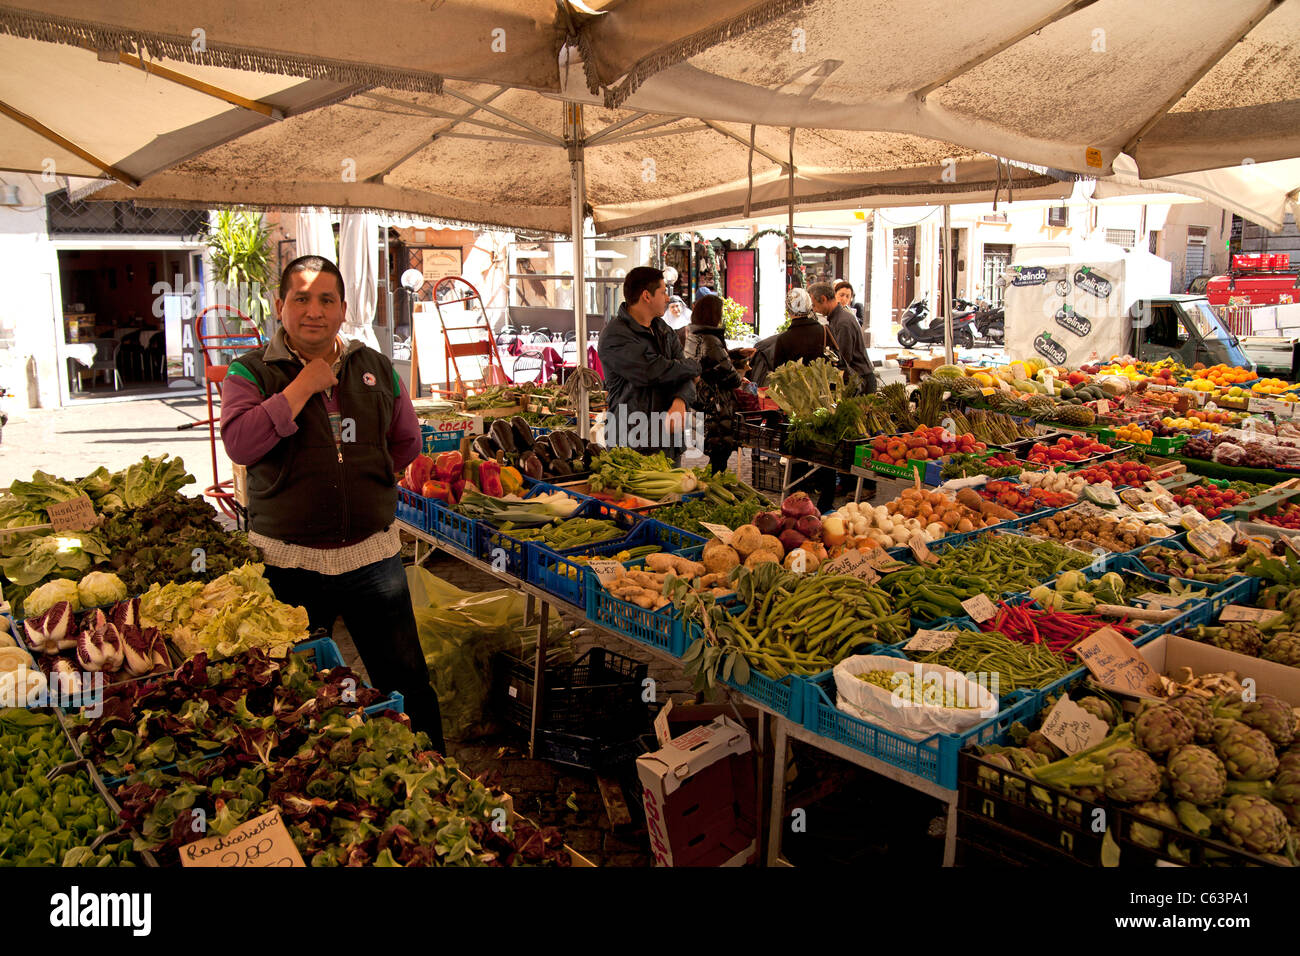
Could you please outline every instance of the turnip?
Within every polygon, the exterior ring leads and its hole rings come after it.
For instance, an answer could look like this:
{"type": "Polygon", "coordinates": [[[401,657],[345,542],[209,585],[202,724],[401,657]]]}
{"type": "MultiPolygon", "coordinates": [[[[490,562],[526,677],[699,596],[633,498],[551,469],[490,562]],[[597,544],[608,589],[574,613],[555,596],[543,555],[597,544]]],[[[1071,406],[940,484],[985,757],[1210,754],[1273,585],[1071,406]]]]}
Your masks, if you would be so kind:
{"type": "Polygon", "coordinates": [[[817,514],[799,516],[795,523],[795,529],[807,539],[820,540],[823,530],[822,520],[817,514]]]}
{"type": "Polygon", "coordinates": [[[777,511],[762,512],[755,516],[753,523],[763,535],[778,535],[782,529],[783,515],[777,511]]]}
{"type": "Polygon", "coordinates": [[[781,509],[782,514],[790,518],[797,518],[807,515],[819,515],[815,504],[805,492],[797,492],[789,496],[782,502],[781,509]]]}

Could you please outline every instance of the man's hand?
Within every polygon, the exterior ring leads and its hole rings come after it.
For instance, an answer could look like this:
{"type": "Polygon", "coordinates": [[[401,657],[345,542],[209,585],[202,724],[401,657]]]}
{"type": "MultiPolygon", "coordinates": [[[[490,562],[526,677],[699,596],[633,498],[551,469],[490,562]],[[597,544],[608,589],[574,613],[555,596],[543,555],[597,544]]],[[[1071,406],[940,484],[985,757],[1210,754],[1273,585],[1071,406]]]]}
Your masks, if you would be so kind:
{"type": "Polygon", "coordinates": [[[291,414],[296,418],[311,397],[316,394],[337,385],[337,379],[332,370],[330,364],[320,358],[316,358],[305,366],[283,392],[290,405],[291,414]]]}
{"type": "Polygon", "coordinates": [[[666,414],[667,427],[670,434],[675,434],[684,433],[686,406],[684,401],[680,398],[676,398],[672,403],[669,410],[666,414]]]}

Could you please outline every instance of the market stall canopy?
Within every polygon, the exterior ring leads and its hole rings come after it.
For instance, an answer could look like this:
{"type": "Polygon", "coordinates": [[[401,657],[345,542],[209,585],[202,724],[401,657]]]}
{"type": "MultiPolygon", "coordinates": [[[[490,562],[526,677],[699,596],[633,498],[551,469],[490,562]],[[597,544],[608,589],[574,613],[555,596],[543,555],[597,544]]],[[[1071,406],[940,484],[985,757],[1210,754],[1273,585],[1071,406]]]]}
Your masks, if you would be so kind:
{"type": "MultiPolygon", "coordinates": [[[[534,92],[448,80],[441,95],[380,88],[252,132],[149,178],[138,188],[113,187],[95,194],[94,199],[132,199],[149,204],[244,205],[263,207],[321,206],[399,211],[473,225],[561,234],[571,231],[570,168],[564,103],[534,92]]],[[[651,232],[702,221],[786,208],[790,201],[788,129],[755,128],[751,152],[749,127],[589,106],[582,111],[587,203],[600,234],[651,232]]],[[[1061,197],[1071,188],[1042,171],[1013,166],[956,146],[916,137],[858,131],[796,130],[794,137],[794,203],[877,205],[985,201],[993,199],[1061,197]]]]}
{"type": "Polygon", "coordinates": [[[598,93],[606,106],[632,106],[652,112],[686,112],[713,120],[785,126],[890,131],[920,135],[995,154],[1093,175],[1106,175],[1119,152],[1134,156],[1143,178],[1300,156],[1300,0],[994,0],[960,4],[947,0],[770,0],[758,4],[659,0],[622,4],[584,27],[582,48],[589,83],[569,85],[568,94],[598,93]],[[634,54],[637,43],[666,25],[683,39],[634,54]],[[631,54],[639,57],[629,70],[623,62],[631,54]]]}
{"type": "Polygon", "coordinates": [[[1135,164],[1128,156],[1119,156],[1114,164],[1114,175],[1097,181],[1093,199],[1130,198],[1139,193],[1176,193],[1201,199],[1234,213],[1271,231],[1279,231],[1284,227],[1287,214],[1300,217],[1300,159],[1240,165],[1227,168],[1148,179],[1139,178],[1135,164]]]}
{"type": "Polygon", "coordinates": [[[334,82],[182,63],[163,59],[143,63],[132,55],[113,53],[107,63],[92,49],[26,40],[0,33],[0,169],[63,176],[100,178],[105,176],[131,184],[213,145],[345,96],[357,88],[334,82]]]}
{"type": "Polygon", "coordinates": [[[189,64],[327,80],[344,85],[375,86],[416,90],[439,90],[444,77],[491,78],[507,85],[553,91],[558,90],[557,55],[566,35],[592,14],[575,5],[548,0],[370,0],[361,6],[354,0],[267,3],[263,0],[171,0],[163,5],[148,0],[23,0],[0,4],[0,32],[24,39],[132,54],[150,60],[164,58],[189,64]]]}

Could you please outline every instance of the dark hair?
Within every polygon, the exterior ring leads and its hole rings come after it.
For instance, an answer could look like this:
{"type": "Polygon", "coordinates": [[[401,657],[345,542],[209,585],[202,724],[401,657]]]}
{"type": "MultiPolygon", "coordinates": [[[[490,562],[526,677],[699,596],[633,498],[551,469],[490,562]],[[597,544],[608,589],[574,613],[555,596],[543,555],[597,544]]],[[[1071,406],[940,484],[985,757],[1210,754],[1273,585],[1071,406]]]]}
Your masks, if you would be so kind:
{"type": "Polygon", "coordinates": [[[692,309],[691,323],[711,327],[721,327],[723,311],[721,298],[715,295],[709,295],[697,299],[692,309]]]}
{"type": "Polygon", "coordinates": [[[344,280],[337,265],[329,259],[315,255],[305,255],[295,259],[286,266],[280,277],[279,298],[284,300],[287,296],[291,274],[298,272],[308,272],[326,273],[335,276],[338,287],[340,302],[345,302],[344,280]]]}
{"type": "Polygon", "coordinates": [[[647,291],[652,291],[664,278],[663,272],[655,267],[639,266],[630,270],[624,280],[623,289],[625,302],[629,305],[634,305],[639,302],[643,293],[647,291]]]}
{"type": "Polygon", "coordinates": [[[842,288],[848,288],[852,297],[855,293],[853,287],[849,282],[841,280],[834,285],[834,292],[837,293],[842,288]]]}
{"type": "Polygon", "coordinates": [[[815,303],[818,299],[834,299],[834,291],[831,285],[825,282],[818,282],[808,286],[807,291],[815,303]]]}

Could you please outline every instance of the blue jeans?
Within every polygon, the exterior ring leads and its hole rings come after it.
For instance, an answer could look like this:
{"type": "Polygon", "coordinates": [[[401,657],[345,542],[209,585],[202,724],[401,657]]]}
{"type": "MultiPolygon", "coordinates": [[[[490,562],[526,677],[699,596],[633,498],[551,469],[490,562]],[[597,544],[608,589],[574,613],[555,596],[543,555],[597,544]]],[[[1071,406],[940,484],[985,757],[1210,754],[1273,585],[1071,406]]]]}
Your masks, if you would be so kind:
{"type": "Polygon", "coordinates": [[[445,752],[438,697],[432,685],[419,640],[404,568],[398,555],[342,575],[327,575],[311,571],[267,566],[264,573],[278,600],[307,609],[311,628],[331,631],[336,620],[341,614],[374,686],[382,690],[396,690],[404,695],[404,708],[415,730],[427,732],[438,752],[445,752]]]}

